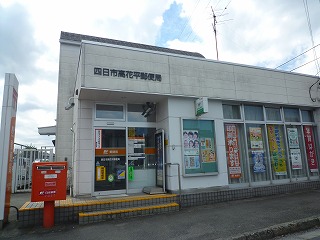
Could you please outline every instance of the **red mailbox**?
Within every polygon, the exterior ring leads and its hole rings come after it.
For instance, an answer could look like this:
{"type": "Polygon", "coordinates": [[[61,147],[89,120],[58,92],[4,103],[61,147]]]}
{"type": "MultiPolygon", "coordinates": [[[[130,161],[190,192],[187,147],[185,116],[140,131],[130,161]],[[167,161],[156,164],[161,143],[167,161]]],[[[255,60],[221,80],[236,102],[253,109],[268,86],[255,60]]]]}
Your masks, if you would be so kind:
{"type": "Polygon", "coordinates": [[[66,199],[67,177],[67,162],[42,162],[40,163],[33,163],[32,176],[32,190],[31,201],[34,202],[45,201],[64,200],[66,199]]]}
{"type": "Polygon", "coordinates": [[[44,201],[44,227],[52,227],[54,224],[54,200],[66,200],[67,180],[67,162],[43,162],[41,163],[33,163],[32,168],[32,186],[31,201],[34,202],[44,201]]]}

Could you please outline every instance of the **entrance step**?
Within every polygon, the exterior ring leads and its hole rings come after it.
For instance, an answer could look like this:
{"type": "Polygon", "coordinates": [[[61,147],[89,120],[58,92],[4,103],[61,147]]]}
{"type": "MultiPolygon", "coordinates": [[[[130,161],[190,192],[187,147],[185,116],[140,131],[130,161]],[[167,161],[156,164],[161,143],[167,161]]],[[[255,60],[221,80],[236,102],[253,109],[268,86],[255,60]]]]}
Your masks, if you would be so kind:
{"type": "Polygon", "coordinates": [[[174,202],[172,203],[154,205],[142,206],[129,208],[115,209],[114,210],[96,211],[83,213],[79,213],[79,224],[83,225],[84,224],[94,223],[99,222],[117,219],[129,218],[132,217],[152,215],[157,214],[161,214],[176,211],[180,210],[179,209],[179,204],[178,204],[174,202]]]}
{"type": "MultiPolygon", "coordinates": [[[[72,198],[68,197],[67,200],[63,200],[55,201],[55,224],[76,223],[84,224],[111,219],[124,217],[139,216],[162,213],[179,210],[178,197],[176,194],[167,194],[149,195],[143,194],[145,195],[106,197],[99,196],[99,198],[72,198]]],[[[43,219],[43,202],[26,202],[19,210],[19,225],[22,227],[42,225],[43,219]]]]}
{"type": "Polygon", "coordinates": [[[143,192],[151,195],[154,194],[163,194],[165,193],[163,189],[164,188],[156,187],[144,187],[143,190],[143,192]]]}

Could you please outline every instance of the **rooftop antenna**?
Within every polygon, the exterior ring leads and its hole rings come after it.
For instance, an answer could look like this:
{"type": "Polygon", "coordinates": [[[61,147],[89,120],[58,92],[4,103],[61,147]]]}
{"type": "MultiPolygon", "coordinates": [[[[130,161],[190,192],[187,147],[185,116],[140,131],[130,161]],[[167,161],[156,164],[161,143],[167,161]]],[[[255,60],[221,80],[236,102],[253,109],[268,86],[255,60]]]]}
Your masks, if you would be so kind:
{"type": "Polygon", "coordinates": [[[211,8],[213,16],[214,22],[212,24],[213,29],[215,37],[216,51],[217,61],[219,61],[218,52],[217,36],[216,25],[217,23],[216,16],[212,7],[211,5],[211,8]]]}
{"type": "MultiPolygon", "coordinates": [[[[220,14],[217,16],[216,15],[214,11],[212,5],[211,7],[213,19],[214,20],[212,24],[213,29],[215,37],[216,53],[217,61],[219,61],[218,47],[217,38],[217,30],[216,25],[218,24],[217,19],[217,18],[222,16],[227,14],[224,14],[225,11],[231,2],[233,0],[230,0],[228,4],[223,9],[219,10],[222,11],[221,14],[220,14]]],[[[226,19],[228,20],[219,21],[219,23],[229,21],[234,19],[226,19]]],[[[220,2],[219,0],[218,4],[220,2]]]]}

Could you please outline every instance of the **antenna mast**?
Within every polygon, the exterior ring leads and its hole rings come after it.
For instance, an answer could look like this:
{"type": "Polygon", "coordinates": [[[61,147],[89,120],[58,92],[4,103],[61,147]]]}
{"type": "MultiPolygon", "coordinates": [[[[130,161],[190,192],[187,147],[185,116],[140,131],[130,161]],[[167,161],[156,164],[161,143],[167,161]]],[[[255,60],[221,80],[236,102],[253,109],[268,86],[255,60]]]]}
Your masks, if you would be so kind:
{"type": "Polygon", "coordinates": [[[213,29],[215,37],[216,51],[217,61],[219,61],[218,52],[217,38],[216,23],[217,23],[216,16],[212,7],[211,5],[211,8],[213,16],[214,22],[212,24],[213,29]]]}

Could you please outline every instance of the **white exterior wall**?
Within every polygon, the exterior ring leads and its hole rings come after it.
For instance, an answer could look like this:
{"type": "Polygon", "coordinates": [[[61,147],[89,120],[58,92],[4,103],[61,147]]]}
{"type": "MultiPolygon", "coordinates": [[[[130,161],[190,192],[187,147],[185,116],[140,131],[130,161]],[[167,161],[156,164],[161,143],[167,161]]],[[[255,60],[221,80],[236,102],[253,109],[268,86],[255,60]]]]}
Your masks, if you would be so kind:
{"type": "Polygon", "coordinates": [[[93,119],[94,104],[92,101],[82,100],[79,103],[78,112],[77,116],[78,116],[76,135],[75,157],[74,160],[74,178],[73,185],[74,183],[73,195],[87,195],[92,193],[94,164],[94,144],[93,137],[94,133],[92,125],[93,119]]]}
{"type": "MultiPolygon", "coordinates": [[[[223,120],[222,103],[219,101],[209,101],[209,112],[198,118],[200,120],[214,120],[215,126],[215,143],[217,156],[218,170],[218,175],[214,175],[204,176],[199,174],[199,176],[189,176],[187,175],[181,176],[181,186],[182,190],[207,188],[211,187],[224,186],[228,185],[227,164],[225,150],[225,144],[223,120]]],[[[167,147],[167,162],[174,163],[179,163],[181,168],[181,174],[183,174],[184,164],[183,160],[182,127],[181,119],[195,119],[195,110],[194,103],[195,99],[189,98],[177,98],[171,97],[168,102],[169,110],[169,128],[167,132],[167,135],[169,143],[167,147]]],[[[168,168],[167,176],[168,182],[168,189],[174,191],[178,190],[178,185],[177,166],[172,166],[168,168]]]]}
{"type": "MultiPolygon", "coordinates": [[[[205,96],[209,98],[209,112],[198,119],[204,119],[215,120],[215,136],[219,174],[208,176],[181,176],[182,189],[204,188],[228,185],[227,162],[226,160],[222,105],[223,101],[230,101],[246,103],[277,104],[284,106],[300,106],[319,107],[319,103],[310,101],[308,89],[317,79],[311,76],[283,72],[235,64],[219,62],[205,59],[198,59],[185,56],[177,56],[144,50],[113,46],[94,45],[87,43],[83,43],[79,71],[77,76],[77,68],[80,49],[80,45],[70,45],[62,42],[60,52],[59,84],[58,99],[56,148],[57,160],[62,162],[66,157],[73,168],[73,193],[76,195],[91,194],[93,190],[94,159],[93,132],[93,116],[95,96],[90,99],[81,97],[81,92],[85,89],[98,90],[101,98],[101,90],[105,91],[103,99],[110,101],[106,96],[111,92],[126,93],[155,94],[155,96],[165,96],[157,104],[157,129],[165,129],[165,136],[168,141],[166,149],[167,163],[180,163],[181,173],[183,173],[183,161],[181,123],[181,119],[196,119],[195,115],[194,102],[196,98],[205,96]],[[94,67],[133,71],[142,71],[152,73],[161,74],[162,82],[146,80],[94,75],[94,67]],[[68,111],[64,109],[69,97],[73,96],[75,88],[79,90],[79,103],[77,100],[74,108],[68,111]],[[72,153],[73,137],[70,127],[75,128],[74,145],[75,152],[72,165],[72,153]],[[76,88],[74,82],[77,77],[76,88]]],[[[175,192],[178,188],[177,166],[169,166],[167,170],[167,188],[175,192]]],[[[320,121],[318,110],[315,118],[317,125],[320,121]]],[[[316,91],[312,89],[312,96],[317,95],[316,91]]]]}
{"type": "Polygon", "coordinates": [[[174,96],[199,97],[205,96],[212,99],[233,100],[237,101],[269,103],[287,105],[312,106],[319,106],[319,103],[310,101],[308,88],[318,79],[314,77],[298,74],[289,73],[254,67],[220,62],[204,59],[200,59],[181,56],[173,56],[139,50],[84,44],[85,52],[85,60],[83,84],[84,88],[91,88],[138,92],[153,93],[174,96]],[[160,82],[126,78],[122,78],[94,75],[93,67],[105,67],[110,69],[114,69],[135,71],[142,71],[160,74],[162,75],[162,81],[160,82]]]}
{"type": "MultiPolygon", "coordinates": [[[[315,110],[314,113],[314,120],[317,126],[317,136],[318,138],[316,140],[318,144],[317,146],[319,146],[320,142],[319,137],[320,139],[320,126],[319,128],[320,124],[320,110],[319,108],[315,110]]],[[[318,154],[320,150],[318,148],[318,154]]],[[[319,165],[319,162],[318,163],[319,165]]]]}
{"type": "Polygon", "coordinates": [[[73,125],[73,113],[74,109],[64,110],[69,98],[74,96],[74,89],[76,78],[76,74],[79,55],[79,45],[61,44],[60,47],[59,73],[58,90],[56,130],[56,161],[63,161],[67,160],[69,167],[71,166],[73,139],[72,133],[70,130],[73,125]]]}

